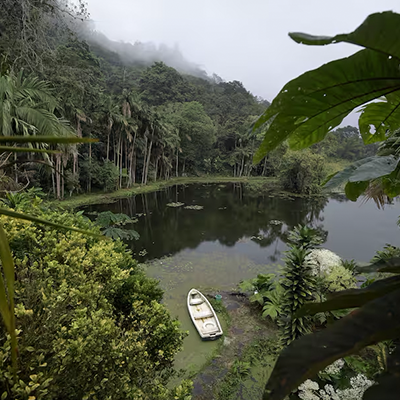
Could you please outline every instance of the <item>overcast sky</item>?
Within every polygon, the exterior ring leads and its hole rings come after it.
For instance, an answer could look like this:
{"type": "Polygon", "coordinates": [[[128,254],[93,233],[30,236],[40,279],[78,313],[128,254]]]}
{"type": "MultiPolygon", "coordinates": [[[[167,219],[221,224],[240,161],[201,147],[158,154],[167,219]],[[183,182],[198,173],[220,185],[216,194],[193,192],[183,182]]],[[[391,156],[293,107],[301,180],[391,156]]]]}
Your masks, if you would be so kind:
{"type": "Polygon", "coordinates": [[[340,44],[321,47],[313,47],[296,44],[286,35],[291,31],[299,31],[313,34],[330,35],[349,32],[356,28],[370,13],[389,10],[400,12],[400,0],[203,0],[199,1],[185,0],[88,0],[88,8],[97,28],[113,40],[165,43],[171,46],[177,45],[188,60],[199,64],[209,73],[216,73],[226,80],[239,80],[254,94],[271,100],[287,81],[310,69],[315,68],[328,61],[349,55],[358,50],[355,46],[340,44]]]}

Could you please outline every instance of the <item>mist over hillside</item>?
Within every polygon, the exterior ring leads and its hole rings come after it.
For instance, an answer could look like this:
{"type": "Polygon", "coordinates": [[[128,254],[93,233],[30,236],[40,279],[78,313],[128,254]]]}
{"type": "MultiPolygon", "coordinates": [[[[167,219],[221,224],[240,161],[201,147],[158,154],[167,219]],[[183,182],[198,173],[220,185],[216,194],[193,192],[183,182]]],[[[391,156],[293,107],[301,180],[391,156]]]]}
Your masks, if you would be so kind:
{"type": "Polygon", "coordinates": [[[174,68],[182,73],[191,75],[205,79],[212,79],[201,66],[187,60],[179,49],[178,45],[171,47],[165,44],[157,45],[151,42],[141,42],[137,41],[133,43],[121,41],[114,41],[110,39],[103,33],[95,29],[94,23],[86,23],[84,29],[77,29],[80,37],[88,42],[98,54],[105,57],[104,50],[113,53],[119,57],[115,59],[115,63],[119,62],[128,65],[134,65],[149,66],[156,62],[162,61],[167,65],[174,68]]]}

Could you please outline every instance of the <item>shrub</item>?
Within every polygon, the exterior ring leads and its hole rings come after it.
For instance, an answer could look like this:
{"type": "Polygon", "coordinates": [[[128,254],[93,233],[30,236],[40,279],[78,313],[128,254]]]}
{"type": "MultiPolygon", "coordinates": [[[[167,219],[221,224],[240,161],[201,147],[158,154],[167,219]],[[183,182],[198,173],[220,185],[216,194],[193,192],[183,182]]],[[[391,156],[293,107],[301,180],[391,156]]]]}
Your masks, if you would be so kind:
{"type": "Polygon", "coordinates": [[[323,278],[323,284],[325,288],[325,292],[331,293],[352,288],[356,288],[356,280],[352,272],[344,267],[343,265],[339,265],[332,269],[330,273],[323,278]]]}
{"type": "MultiPolygon", "coordinates": [[[[180,331],[178,321],[172,320],[164,305],[160,304],[161,293],[155,282],[144,275],[121,241],[102,240],[73,232],[64,232],[1,216],[0,221],[5,227],[14,255],[16,271],[16,306],[19,359],[18,379],[13,378],[8,340],[4,328],[0,326],[0,392],[9,399],[84,399],[184,399],[191,388],[187,381],[175,389],[167,390],[167,383],[173,375],[173,360],[176,353],[181,347],[184,333],[180,331]]],[[[81,215],[31,208],[31,213],[56,223],[61,223],[97,232],[99,228],[81,215]]]]}
{"type": "Polygon", "coordinates": [[[308,195],[313,194],[317,194],[322,190],[320,185],[325,176],[324,167],[324,159],[322,156],[315,154],[308,150],[300,152],[288,152],[284,156],[279,176],[282,187],[289,192],[308,195]]]}
{"type": "Polygon", "coordinates": [[[321,241],[316,230],[305,226],[296,226],[289,236],[289,249],[286,253],[285,266],[283,273],[284,277],[280,283],[284,291],[282,298],[282,314],[286,317],[286,321],[283,326],[282,341],[282,345],[288,345],[294,340],[305,334],[310,332],[311,320],[307,317],[300,317],[296,316],[296,312],[307,302],[314,300],[315,279],[313,279],[311,266],[306,262],[306,258],[311,248],[321,241]]]}

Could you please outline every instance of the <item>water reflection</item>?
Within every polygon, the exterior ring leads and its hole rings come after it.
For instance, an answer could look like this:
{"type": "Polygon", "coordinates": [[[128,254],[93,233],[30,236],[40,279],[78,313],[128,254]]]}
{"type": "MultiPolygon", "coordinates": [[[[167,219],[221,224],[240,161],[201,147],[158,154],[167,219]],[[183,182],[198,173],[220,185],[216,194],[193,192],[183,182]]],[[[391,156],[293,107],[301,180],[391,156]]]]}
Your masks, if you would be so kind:
{"type": "Polygon", "coordinates": [[[288,230],[301,223],[307,223],[323,231],[325,236],[323,211],[329,199],[323,198],[309,200],[299,199],[290,200],[264,195],[252,195],[244,185],[236,183],[220,185],[186,185],[174,186],[164,190],[123,199],[113,204],[95,206],[90,208],[99,211],[110,210],[114,212],[121,212],[139,218],[135,228],[140,234],[140,241],[130,241],[130,245],[136,255],[145,248],[148,253],[142,258],[147,260],[175,254],[186,249],[197,249],[204,241],[229,248],[245,243],[253,242],[259,248],[269,249],[268,254],[263,253],[263,260],[277,261],[280,257],[281,251],[279,244],[285,242],[288,230]],[[172,202],[182,202],[186,205],[199,205],[205,207],[201,210],[167,207],[166,204],[172,202]]]}

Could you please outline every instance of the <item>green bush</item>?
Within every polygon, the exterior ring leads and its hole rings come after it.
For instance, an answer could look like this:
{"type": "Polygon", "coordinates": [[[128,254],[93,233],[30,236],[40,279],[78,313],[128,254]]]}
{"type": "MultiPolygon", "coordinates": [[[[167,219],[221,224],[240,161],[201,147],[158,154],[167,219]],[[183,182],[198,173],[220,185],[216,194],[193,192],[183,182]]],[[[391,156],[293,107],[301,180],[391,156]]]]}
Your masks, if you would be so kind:
{"type": "Polygon", "coordinates": [[[329,274],[323,278],[323,285],[325,290],[324,291],[328,293],[331,293],[352,288],[356,288],[356,280],[352,272],[346,268],[342,265],[339,265],[331,270],[329,274]]]}
{"type": "MultiPolygon", "coordinates": [[[[174,375],[173,368],[174,355],[180,350],[184,334],[179,328],[178,321],[172,320],[164,305],[159,303],[162,294],[155,281],[147,278],[130,255],[121,241],[102,240],[73,232],[64,232],[1,216],[0,221],[6,229],[15,260],[16,274],[16,306],[19,361],[19,369],[15,380],[11,369],[10,346],[4,328],[0,326],[0,396],[10,399],[186,399],[191,385],[185,381],[175,389],[167,389],[168,380],[174,375]]],[[[99,232],[99,228],[83,216],[65,212],[45,211],[37,207],[30,209],[31,213],[54,222],[99,232]]]]}
{"type": "Polygon", "coordinates": [[[321,189],[320,185],[325,176],[324,167],[324,158],[320,155],[315,154],[308,150],[300,152],[288,152],[284,155],[280,173],[279,176],[282,187],[289,192],[308,195],[320,193],[321,189]]]}

